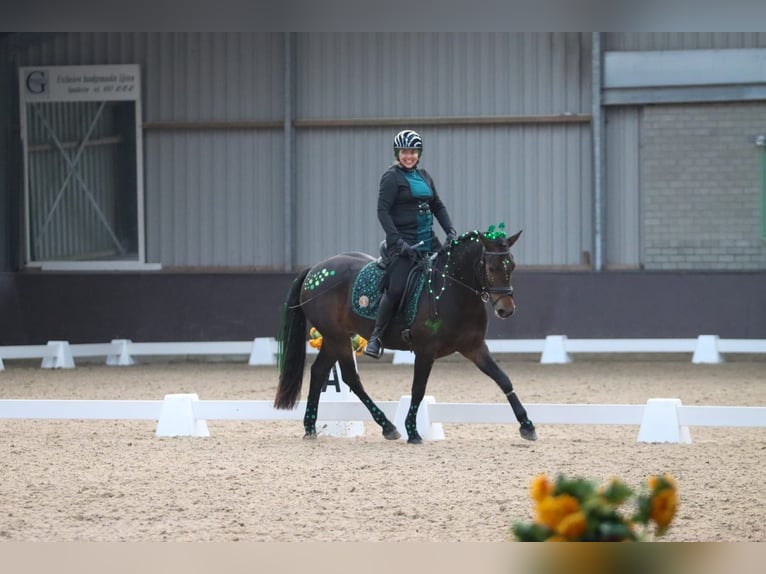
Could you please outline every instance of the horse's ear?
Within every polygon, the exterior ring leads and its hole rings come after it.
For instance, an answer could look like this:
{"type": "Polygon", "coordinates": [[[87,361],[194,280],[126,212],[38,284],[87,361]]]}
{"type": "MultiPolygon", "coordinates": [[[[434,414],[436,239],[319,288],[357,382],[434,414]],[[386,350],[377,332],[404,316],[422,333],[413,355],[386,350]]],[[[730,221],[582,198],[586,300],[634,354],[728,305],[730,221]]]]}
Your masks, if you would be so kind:
{"type": "Polygon", "coordinates": [[[523,230],[521,230],[512,236],[508,238],[508,246],[510,247],[516,243],[522,233],[523,230]]]}

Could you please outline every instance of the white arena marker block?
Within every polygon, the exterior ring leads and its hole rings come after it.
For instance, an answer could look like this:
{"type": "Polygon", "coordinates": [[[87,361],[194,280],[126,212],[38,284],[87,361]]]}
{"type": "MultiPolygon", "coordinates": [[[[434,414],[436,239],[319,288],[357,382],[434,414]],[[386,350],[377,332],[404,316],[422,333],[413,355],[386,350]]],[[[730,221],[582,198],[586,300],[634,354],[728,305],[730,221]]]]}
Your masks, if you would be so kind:
{"type": "Polygon", "coordinates": [[[648,400],[645,407],[639,432],[637,442],[668,443],[692,443],[688,427],[681,427],[678,416],[677,407],[682,406],[681,399],[673,399],[657,398],[648,400]]]}
{"type": "Polygon", "coordinates": [[[276,365],[275,350],[274,348],[275,342],[274,338],[264,337],[254,338],[253,345],[248,364],[251,366],[262,365],[276,365]]]}
{"type": "Polygon", "coordinates": [[[50,357],[44,357],[41,364],[41,368],[74,368],[75,366],[70,346],[68,341],[48,341],[47,346],[55,348],[55,355],[50,357]]]}
{"type": "Polygon", "coordinates": [[[548,335],[545,340],[543,351],[540,362],[544,364],[563,364],[571,362],[571,358],[566,349],[566,343],[567,337],[564,335],[548,335]]]}
{"type": "Polygon", "coordinates": [[[128,351],[128,345],[133,342],[128,339],[112,339],[111,344],[119,347],[119,353],[108,355],[105,363],[109,366],[127,366],[134,365],[135,361],[128,351]]]}
{"type": "MultiPolygon", "coordinates": [[[[435,397],[427,395],[420,404],[416,420],[416,426],[419,433],[424,440],[444,440],[445,436],[442,423],[431,423],[428,404],[435,403],[435,397]]],[[[399,401],[393,422],[401,434],[401,440],[408,440],[405,424],[405,420],[411,404],[411,396],[402,396],[399,401]]]]}
{"type": "MultiPolygon", "coordinates": [[[[350,438],[364,436],[365,430],[364,421],[321,421],[321,414],[322,408],[321,403],[322,399],[337,401],[358,401],[357,397],[351,392],[348,386],[343,379],[339,364],[336,363],[331,370],[326,387],[320,396],[319,413],[320,418],[317,422],[317,434],[320,435],[350,438]]],[[[356,367],[356,356],[354,355],[355,369],[356,367]]]]}
{"type": "Polygon", "coordinates": [[[698,364],[703,363],[715,364],[724,362],[722,357],[718,349],[719,336],[715,335],[699,335],[697,339],[697,344],[692,359],[692,363],[698,364]]]}
{"type": "Polygon", "coordinates": [[[190,436],[203,437],[210,436],[206,421],[195,419],[193,402],[200,400],[195,392],[191,394],[173,394],[165,395],[155,436],[160,437],[190,436]]]}
{"type": "Polygon", "coordinates": [[[399,350],[395,350],[393,353],[392,365],[396,365],[405,364],[410,365],[414,364],[415,360],[415,356],[413,352],[409,351],[399,350]]]}

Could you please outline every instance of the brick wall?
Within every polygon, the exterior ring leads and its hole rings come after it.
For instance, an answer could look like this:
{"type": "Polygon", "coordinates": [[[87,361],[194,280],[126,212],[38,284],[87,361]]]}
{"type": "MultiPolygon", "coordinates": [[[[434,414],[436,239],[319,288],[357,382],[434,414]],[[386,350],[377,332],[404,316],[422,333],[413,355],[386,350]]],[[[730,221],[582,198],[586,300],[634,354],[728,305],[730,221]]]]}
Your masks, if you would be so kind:
{"type": "Polygon", "coordinates": [[[642,260],[645,270],[766,270],[766,242],[760,239],[759,212],[760,150],[751,140],[756,134],[766,134],[766,103],[749,103],[647,106],[642,110],[640,142],[642,222],[641,227],[642,260]]]}

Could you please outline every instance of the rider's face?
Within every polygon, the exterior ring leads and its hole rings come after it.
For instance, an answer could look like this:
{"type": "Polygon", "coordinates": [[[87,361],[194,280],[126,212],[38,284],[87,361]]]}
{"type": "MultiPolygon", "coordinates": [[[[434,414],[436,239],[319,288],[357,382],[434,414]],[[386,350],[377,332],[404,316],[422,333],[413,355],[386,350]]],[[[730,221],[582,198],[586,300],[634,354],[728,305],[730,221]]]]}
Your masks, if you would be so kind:
{"type": "Polygon", "coordinates": [[[402,149],[397,153],[399,153],[398,158],[401,165],[407,169],[412,169],[418,162],[420,153],[419,150],[413,149],[402,149]]]}

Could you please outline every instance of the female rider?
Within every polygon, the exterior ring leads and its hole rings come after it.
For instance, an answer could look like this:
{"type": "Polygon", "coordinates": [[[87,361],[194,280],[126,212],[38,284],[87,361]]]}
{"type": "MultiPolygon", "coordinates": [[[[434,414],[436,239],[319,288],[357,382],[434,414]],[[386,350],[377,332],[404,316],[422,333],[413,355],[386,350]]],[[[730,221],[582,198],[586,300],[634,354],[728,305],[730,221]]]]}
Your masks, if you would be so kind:
{"type": "Polygon", "coordinates": [[[433,221],[434,215],[447,235],[447,242],[456,239],[457,235],[447,210],[438,195],[433,180],[425,169],[417,167],[423,148],[422,139],[416,131],[404,130],[395,135],[393,147],[396,162],[381,176],[377,206],[377,216],[386,235],[386,252],[387,266],[383,284],[384,292],[380,301],[373,332],[363,353],[378,360],[382,356],[383,350],[381,339],[400,302],[409,272],[421,255],[439,250],[442,246],[433,231],[433,221]]]}

